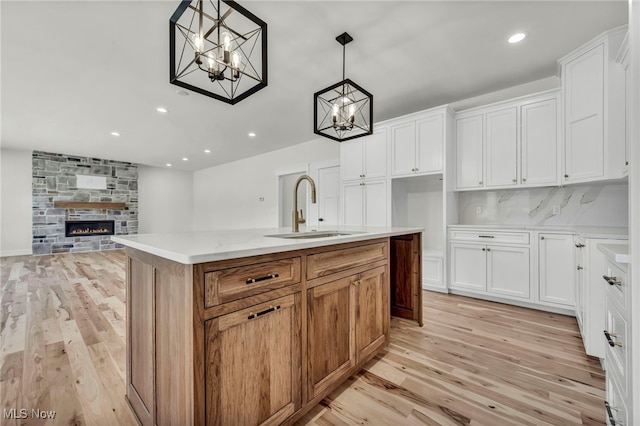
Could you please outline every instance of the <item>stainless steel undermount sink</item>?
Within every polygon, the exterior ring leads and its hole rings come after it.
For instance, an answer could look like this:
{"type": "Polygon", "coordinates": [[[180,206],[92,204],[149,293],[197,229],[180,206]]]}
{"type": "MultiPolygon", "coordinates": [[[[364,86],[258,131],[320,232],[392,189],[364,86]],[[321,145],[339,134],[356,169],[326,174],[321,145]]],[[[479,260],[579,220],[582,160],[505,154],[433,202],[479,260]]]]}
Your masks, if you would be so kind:
{"type": "Polygon", "coordinates": [[[265,235],[265,237],[281,238],[288,239],[305,239],[322,238],[342,236],[348,235],[359,234],[362,232],[339,231],[335,230],[329,230],[327,231],[315,231],[294,233],[282,234],[265,235]]]}

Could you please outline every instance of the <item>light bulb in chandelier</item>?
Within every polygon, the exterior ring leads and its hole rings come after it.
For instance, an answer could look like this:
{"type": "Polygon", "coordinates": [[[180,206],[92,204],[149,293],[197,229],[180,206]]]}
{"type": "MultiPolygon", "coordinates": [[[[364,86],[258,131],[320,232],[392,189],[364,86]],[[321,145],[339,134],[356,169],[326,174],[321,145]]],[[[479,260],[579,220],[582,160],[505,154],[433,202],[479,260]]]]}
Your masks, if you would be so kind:
{"type": "Polygon", "coordinates": [[[197,33],[192,36],[194,48],[195,52],[198,54],[202,53],[204,45],[204,41],[202,36],[197,33]]]}
{"type": "Polygon", "coordinates": [[[230,63],[230,53],[231,49],[232,35],[228,32],[223,32],[221,35],[221,40],[223,48],[223,59],[226,65],[230,63]]]}
{"type": "Polygon", "coordinates": [[[238,51],[234,51],[231,56],[232,60],[233,75],[235,79],[239,77],[239,70],[242,63],[241,62],[241,56],[239,52],[238,51]]]}
{"type": "Polygon", "coordinates": [[[349,105],[349,122],[352,127],[355,119],[355,103],[354,105],[353,103],[349,105]]]}

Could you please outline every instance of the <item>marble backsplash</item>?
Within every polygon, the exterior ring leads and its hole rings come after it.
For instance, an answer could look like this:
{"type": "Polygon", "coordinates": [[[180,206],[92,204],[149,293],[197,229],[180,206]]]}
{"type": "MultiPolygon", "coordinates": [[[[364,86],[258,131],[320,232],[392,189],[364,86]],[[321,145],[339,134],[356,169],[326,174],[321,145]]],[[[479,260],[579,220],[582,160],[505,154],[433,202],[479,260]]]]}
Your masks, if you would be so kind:
{"type": "Polygon", "coordinates": [[[625,183],[589,185],[573,185],[560,188],[556,187],[489,191],[463,192],[459,193],[459,223],[475,225],[534,225],[557,226],[567,225],[580,226],[601,226],[628,227],[628,185],[625,183]],[[560,214],[554,214],[554,206],[560,206],[560,214]],[[482,212],[477,214],[478,206],[482,212]]]}

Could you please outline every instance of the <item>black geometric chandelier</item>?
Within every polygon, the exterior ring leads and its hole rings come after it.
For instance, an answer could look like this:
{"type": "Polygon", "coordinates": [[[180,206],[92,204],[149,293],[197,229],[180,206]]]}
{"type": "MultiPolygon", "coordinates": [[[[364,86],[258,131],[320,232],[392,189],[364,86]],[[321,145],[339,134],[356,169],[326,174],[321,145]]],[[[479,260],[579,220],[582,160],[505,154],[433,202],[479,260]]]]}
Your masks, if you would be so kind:
{"type": "Polygon", "coordinates": [[[346,32],[335,38],[343,47],[343,80],[314,94],[314,133],[340,142],[372,134],[373,130],[373,95],[349,79],[345,78],[345,45],[354,39],[346,32]]]}
{"type": "Polygon", "coordinates": [[[233,1],[221,0],[183,0],[170,19],[170,83],[228,103],[234,104],[267,86],[267,24],[263,21],[233,1]]]}

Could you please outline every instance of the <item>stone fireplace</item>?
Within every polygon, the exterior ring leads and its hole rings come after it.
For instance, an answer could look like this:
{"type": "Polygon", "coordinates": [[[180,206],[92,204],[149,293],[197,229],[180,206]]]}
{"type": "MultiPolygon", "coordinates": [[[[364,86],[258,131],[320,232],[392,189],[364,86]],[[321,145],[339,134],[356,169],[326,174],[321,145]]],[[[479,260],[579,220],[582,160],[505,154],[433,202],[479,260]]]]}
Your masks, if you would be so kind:
{"type": "Polygon", "coordinates": [[[124,235],[137,233],[138,223],[138,209],[137,166],[131,163],[34,151],[33,155],[32,196],[33,206],[33,254],[45,254],[105,250],[122,247],[110,240],[110,235],[124,235]]]}

